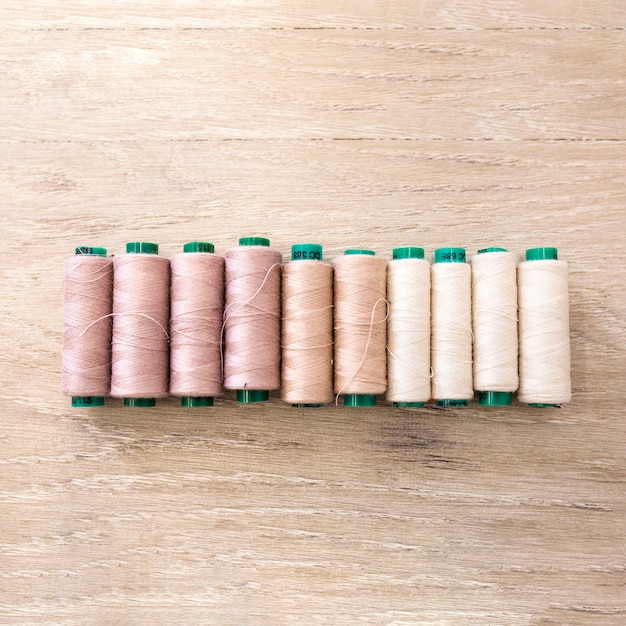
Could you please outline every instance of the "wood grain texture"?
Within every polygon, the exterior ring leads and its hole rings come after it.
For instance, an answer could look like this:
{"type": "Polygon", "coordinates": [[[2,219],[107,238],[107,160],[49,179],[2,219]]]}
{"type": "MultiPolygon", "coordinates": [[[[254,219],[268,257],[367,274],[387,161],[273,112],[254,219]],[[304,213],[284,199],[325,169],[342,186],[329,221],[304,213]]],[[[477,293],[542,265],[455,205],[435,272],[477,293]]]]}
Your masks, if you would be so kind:
{"type": "Polygon", "coordinates": [[[0,366],[0,623],[22,626],[144,624],[310,624],[612,626],[626,620],[626,470],[623,383],[626,377],[626,215],[626,103],[624,97],[624,5],[620,2],[373,2],[155,2],[6,2],[0,8],[0,279],[0,331],[5,340],[0,366]],[[570,267],[573,402],[560,410],[538,411],[516,404],[509,409],[401,410],[382,404],[372,411],[331,406],[309,412],[287,408],[275,394],[267,405],[242,407],[228,394],[213,408],[188,412],[169,399],[154,409],[128,410],[116,399],[97,411],[72,410],[60,391],[62,260],[79,244],[102,245],[119,254],[128,240],[156,240],[167,257],[189,240],[211,240],[220,254],[247,233],[266,235],[286,253],[295,241],[320,241],[329,260],[347,247],[370,247],[386,257],[398,245],[467,246],[502,245],[518,253],[537,245],[555,245],[570,267]]]}

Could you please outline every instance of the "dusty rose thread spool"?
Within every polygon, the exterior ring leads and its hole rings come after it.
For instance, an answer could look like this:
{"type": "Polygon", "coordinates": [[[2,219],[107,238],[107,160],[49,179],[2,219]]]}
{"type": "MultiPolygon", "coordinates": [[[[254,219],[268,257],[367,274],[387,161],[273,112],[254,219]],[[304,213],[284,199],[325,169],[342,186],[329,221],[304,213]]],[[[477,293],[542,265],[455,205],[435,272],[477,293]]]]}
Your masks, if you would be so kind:
{"type": "Polygon", "coordinates": [[[333,388],[332,358],[333,354],[333,271],[331,266],[323,262],[323,247],[317,244],[296,244],[291,247],[291,262],[282,267],[282,400],[297,408],[320,408],[332,398],[333,388]]]}
{"type": "Polygon", "coordinates": [[[170,394],[181,397],[181,406],[194,407],[213,406],[214,398],[222,393],[221,338],[224,304],[224,259],[214,253],[214,244],[206,242],[189,242],[184,245],[183,252],[172,256],[170,260],[171,276],[170,303],[170,394]]]}
{"type": "Polygon", "coordinates": [[[344,393],[344,406],[363,407],[376,406],[376,395],[386,391],[386,321],[387,317],[386,294],[386,260],[375,256],[375,251],[359,249],[348,249],[343,256],[334,258],[334,323],[335,329],[334,358],[335,392],[337,396],[344,393]]]}
{"type": "Polygon", "coordinates": [[[107,249],[82,245],[75,249],[75,255],[65,260],[64,271],[64,313],[62,393],[72,396],[72,406],[77,408],[104,406],[104,397],[110,394],[111,368],[111,341],[113,289],[113,263],[111,258],[107,258],[107,249]]]}
{"type": "Polygon", "coordinates": [[[471,268],[466,262],[466,252],[464,248],[441,248],[435,250],[435,258],[431,270],[432,293],[431,300],[432,313],[431,328],[431,360],[433,372],[432,390],[436,406],[445,407],[466,407],[473,396],[472,367],[471,289],[471,268]]]}
{"type": "Polygon", "coordinates": [[[224,365],[224,388],[237,391],[237,401],[243,403],[268,401],[270,390],[280,389],[280,364],[281,268],[282,256],[279,250],[271,248],[269,239],[261,237],[244,237],[239,240],[239,247],[229,249],[225,253],[224,365]]]}
{"type": "Polygon", "coordinates": [[[114,257],[114,280],[111,396],[124,398],[124,405],[131,407],[155,407],[156,399],[168,396],[169,380],[169,260],[158,256],[158,244],[146,242],[131,242],[126,245],[127,254],[114,257]]]}

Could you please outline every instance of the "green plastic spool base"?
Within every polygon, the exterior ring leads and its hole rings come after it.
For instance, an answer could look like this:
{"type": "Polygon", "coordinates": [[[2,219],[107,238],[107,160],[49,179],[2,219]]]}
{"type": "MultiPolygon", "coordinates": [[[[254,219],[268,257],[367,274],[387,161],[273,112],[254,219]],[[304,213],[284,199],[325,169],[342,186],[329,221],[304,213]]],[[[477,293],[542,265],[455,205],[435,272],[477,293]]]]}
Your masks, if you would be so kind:
{"type": "Polygon", "coordinates": [[[158,244],[153,243],[149,242],[128,242],[126,245],[126,252],[129,254],[158,254],[158,250],[159,248],[158,244]]]}
{"type": "Polygon", "coordinates": [[[239,403],[245,404],[259,402],[266,402],[269,398],[269,391],[265,390],[237,390],[236,394],[236,398],[239,403]]]}
{"type": "Polygon", "coordinates": [[[72,396],[71,403],[73,408],[82,408],[99,407],[104,406],[104,397],[90,396],[72,396]]]}
{"type": "Polygon", "coordinates": [[[137,407],[141,408],[150,407],[154,407],[156,404],[156,398],[124,398],[124,407],[137,407]]]}
{"type": "Polygon", "coordinates": [[[512,392],[479,391],[479,404],[483,406],[510,406],[512,401],[512,392]]]}
{"type": "Polygon", "coordinates": [[[214,401],[213,397],[181,397],[181,407],[210,407],[214,405],[214,401]]]}
{"type": "Polygon", "coordinates": [[[376,405],[376,394],[348,394],[344,396],[344,406],[351,407],[372,407],[376,405]]]}
{"type": "Polygon", "coordinates": [[[294,244],[291,248],[291,261],[302,260],[322,260],[323,256],[323,247],[318,244],[308,244],[294,244]]]}
{"type": "Polygon", "coordinates": [[[504,248],[500,247],[489,247],[482,249],[478,250],[478,254],[481,254],[495,252],[508,252],[508,250],[504,248]]]}
{"type": "Polygon", "coordinates": [[[75,255],[96,256],[107,256],[107,249],[102,247],[82,246],[77,246],[75,249],[75,255]]]}
{"type": "Polygon", "coordinates": [[[373,256],[376,254],[375,251],[370,250],[366,249],[348,249],[344,251],[345,256],[346,255],[369,255],[373,256]]]}
{"type": "Polygon", "coordinates": [[[536,403],[529,403],[528,406],[536,408],[556,408],[560,409],[562,405],[558,404],[554,404],[536,403]]]}
{"type": "Polygon", "coordinates": [[[195,241],[196,242],[189,242],[184,244],[183,249],[184,253],[214,253],[214,246],[212,243],[195,241]]]}
{"type": "Polygon", "coordinates": [[[455,247],[447,247],[445,248],[440,248],[435,250],[434,257],[434,262],[437,263],[466,263],[466,252],[465,248],[455,247]]]}
{"type": "Polygon", "coordinates": [[[532,248],[526,250],[526,261],[543,260],[558,260],[558,249],[553,247],[543,247],[541,248],[532,248]]]}
{"type": "Polygon", "coordinates": [[[461,399],[441,399],[435,401],[435,406],[444,408],[453,407],[469,407],[469,400],[461,399]]]}
{"type": "Polygon", "coordinates": [[[392,254],[392,259],[394,260],[412,258],[424,259],[424,249],[420,247],[400,247],[393,249],[392,254]]]}
{"type": "Polygon", "coordinates": [[[321,408],[325,405],[322,403],[300,403],[296,404],[291,404],[292,408],[321,408]]]}
{"type": "Polygon", "coordinates": [[[423,408],[424,406],[424,402],[394,402],[393,405],[394,407],[403,408],[423,408]]]}
{"type": "Polygon", "coordinates": [[[270,240],[266,238],[262,237],[258,237],[252,236],[254,237],[244,237],[239,239],[239,246],[259,246],[270,247],[270,240]]]}

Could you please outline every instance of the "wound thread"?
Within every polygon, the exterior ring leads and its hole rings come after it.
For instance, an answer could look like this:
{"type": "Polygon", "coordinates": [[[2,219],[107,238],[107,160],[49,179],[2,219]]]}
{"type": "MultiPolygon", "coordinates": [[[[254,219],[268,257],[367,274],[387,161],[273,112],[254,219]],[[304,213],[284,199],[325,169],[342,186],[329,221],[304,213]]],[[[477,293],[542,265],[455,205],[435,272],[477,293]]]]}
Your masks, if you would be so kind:
{"type": "Polygon", "coordinates": [[[224,258],[213,253],[213,245],[205,242],[192,242],[185,245],[183,253],[173,255],[170,260],[171,275],[170,308],[170,394],[181,397],[184,406],[209,406],[213,404],[213,397],[222,394],[222,357],[221,340],[224,305],[224,258]]]}
{"type": "Polygon", "coordinates": [[[435,262],[432,266],[431,273],[432,289],[431,293],[432,301],[431,306],[432,316],[431,357],[433,374],[432,383],[432,392],[438,406],[467,406],[469,400],[473,397],[472,374],[471,284],[471,268],[465,261],[465,250],[461,248],[442,248],[435,251],[435,262]]]}
{"type": "Polygon", "coordinates": [[[127,254],[114,257],[113,328],[111,396],[125,398],[125,406],[154,406],[154,399],[168,396],[169,352],[169,261],[157,255],[158,245],[144,242],[127,243],[127,254]]]}
{"type": "Polygon", "coordinates": [[[277,250],[269,247],[269,239],[253,237],[240,239],[240,246],[225,251],[224,370],[224,388],[237,390],[237,400],[244,403],[267,400],[269,390],[280,389],[280,336],[281,294],[280,287],[282,254],[277,250]]]}
{"type": "Polygon", "coordinates": [[[472,283],[473,370],[474,388],[478,391],[481,405],[510,405],[512,392],[516,391],[519,385],[518,366],[517,278],[517,259],[516,255],[502,248],[488,248],[471,257],[472,283]]]}
{"type": "Polygon", "coordinates": [[[431,287],[430,264],[424,258],[424,248],[394,248],[393,259],[388,263],[387,274],[387,297],[389,305],[389,315],[387,325],[387,341],[388,345],[387,358],[388,386],[386,398],[397,406],[414,407],[421,406],[431,398],[430,344],[430,293],[431,287]]]}
{"type": "Polygon", "coordinates": [[[386,260],[375,256],[375,252],[364,250],[347,250],[343,256],[336,257],[333,262],[334,272],[334,315],[335,335],[334,358],[334,390],[336,395],[345,394],[344,404],[348,406],[374,406],[376,401],[375,395],[386,391],[386,324],[387,316],[386,293],[386,260]]]}
{"type": "Polygon", "coordinates": [[[521,402],[542,406],[556,406],[571,401],[571,382],[570,371],[571,363],[569,329],[568,269],[566,262],[558,260],[556,248],[534,248],[526,251],[526,261],[520,262],[518,270],[519,296],[519,364],[520,382],[518,398],[521,402]]]}
{"type": "Polygon", "coordinates": [[[61,387],[63,394],[72,396],[72,407],[100,406],[104,404],[104,397],[109,395],[111,379],[111,343],[113,288],[113,260],[106,257],[106,248],[76,247],[76,255],[65,260],[64,267],[64,320],[61,387]]]}
{"type": "Polygon", "coordinates": [[[282,275],[282,400],[301,407],[321,406],[331,400],[333,391],[332,376],[333,336],[333,267],[322,262],[322,246],[314,244],[300,244],[292,246],[292,262],[283,266],[282,275]]]}

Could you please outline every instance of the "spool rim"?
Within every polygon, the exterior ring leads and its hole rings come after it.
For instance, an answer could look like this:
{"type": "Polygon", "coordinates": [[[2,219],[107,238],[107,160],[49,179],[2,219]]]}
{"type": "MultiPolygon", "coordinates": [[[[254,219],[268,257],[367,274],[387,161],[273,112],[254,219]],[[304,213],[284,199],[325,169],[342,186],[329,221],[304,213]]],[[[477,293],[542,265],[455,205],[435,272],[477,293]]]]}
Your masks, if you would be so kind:
{"type": "Polygon", "coordinates": [[[126,254],[152,254],[157,255],[159,248],[158,244],[150,242],[135,241],[126,243],[126,254]]]}
{"type": "Polygon", "coordinates": [[[525,255],[526,261],[545,260],[558,260],[558,249],[554,247],[538,247],[536,248],[531,248],[527,249],[525,255]]]}
{"type": "Polygon", "coordinates": [[[255,236],[251,236],[247,237],[243,237],[239,239],[239,246],[257,246],[270,247],[270,241],[268,238],[255,236]]]}
{"type": "Polygon", "coordinates": [[[424,259],[424,248],[420,247],[410,247],[400,247],[393,249],[392,254],[392,259],[395,260],[411,258],[424,259]]]}
{"type": "Polygon", "coordinates": [[[459,247],[445,247],[436,249],[434,255],[434,263],[466,263],[466,252],[465,248],[459,247]]]}
{"type": "Polygon", "coordinates": [[[214,245],[209,242],[194,241],[192,242],[188,242],[184,244],[183,249],[183,253],[214,253],[214,245]]]}

